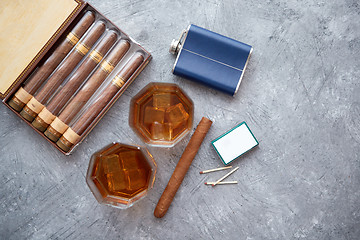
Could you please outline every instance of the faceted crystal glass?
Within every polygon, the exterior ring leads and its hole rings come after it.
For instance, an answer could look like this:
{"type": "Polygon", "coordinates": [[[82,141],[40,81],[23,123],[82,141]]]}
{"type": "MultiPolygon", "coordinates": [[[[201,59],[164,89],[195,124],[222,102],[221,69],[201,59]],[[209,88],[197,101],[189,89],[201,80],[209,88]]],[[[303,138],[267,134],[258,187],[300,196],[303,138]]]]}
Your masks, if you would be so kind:
{"type": "Polygon", "coordinates": [[[113,143],[93,154],[90,161],[86,179],[88,185],[90,189],[99,203],[108,205],[119,208],[128,208],[147,195],[149,189],[151,189],[155,180],[155,177],[157,166],[152,156],[146,148],[118,143],[113,143]]]}
{"type": "Polygon", "coordinates": [[[150,83],[141,90],[132,100],[130,106],[129,124],[137,135],[146,143],[153,146],[158,146],[169,147],[173,146],[183,138],[189,132],[192,127],[194,110],[194,105],[192,101],[184,92],[180,87],[175,84],[165,83],[150,83]]]}

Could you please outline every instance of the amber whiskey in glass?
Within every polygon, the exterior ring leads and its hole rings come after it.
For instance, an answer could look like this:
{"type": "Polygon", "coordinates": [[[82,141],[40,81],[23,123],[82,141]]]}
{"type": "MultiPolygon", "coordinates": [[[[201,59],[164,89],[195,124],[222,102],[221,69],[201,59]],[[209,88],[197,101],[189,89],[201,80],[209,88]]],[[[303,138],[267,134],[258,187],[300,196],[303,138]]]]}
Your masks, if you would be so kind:
{"type": "Polygon", "coordinates": [[[136,146],[127,145],[118,143],[113,143],[93,155],[90,162],[86,179],[89,186],[97,200],[101,203],[121,208],[127,208],[131,206],[136,202],[145,196],[154,183],[156,170],[156,164],[150,153],[146,149],[136,146]]]}
{"type": "Polygon", "coordinates": [[[130,125],[133,129],[142,139],[146,143],[153,146],[163,146],[167,147],[174,146],[179,141],[188,133],[192,126],[194,109],[192,100],[184,93],[182,89],[175,84],[165,83],[150,83],[139,92],[132,100],[130,106],[130,112],[129,121],[130,125]]]}

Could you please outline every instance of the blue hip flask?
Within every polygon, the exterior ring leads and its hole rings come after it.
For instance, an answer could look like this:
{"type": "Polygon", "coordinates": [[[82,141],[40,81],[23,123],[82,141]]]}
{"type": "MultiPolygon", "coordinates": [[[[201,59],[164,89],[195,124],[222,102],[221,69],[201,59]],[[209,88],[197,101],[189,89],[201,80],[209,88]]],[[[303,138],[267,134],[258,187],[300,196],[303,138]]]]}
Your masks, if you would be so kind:
{"type": "Polygon", "coordinates": [[[179,40],[173,40],[169,52],[177,56],[173,69],[173,74],[180,76],[205,85],[233,96],[237,92],[253,48],[249,45],[197,26],[191,24],[187,29],[182,32],[179,40]]]}

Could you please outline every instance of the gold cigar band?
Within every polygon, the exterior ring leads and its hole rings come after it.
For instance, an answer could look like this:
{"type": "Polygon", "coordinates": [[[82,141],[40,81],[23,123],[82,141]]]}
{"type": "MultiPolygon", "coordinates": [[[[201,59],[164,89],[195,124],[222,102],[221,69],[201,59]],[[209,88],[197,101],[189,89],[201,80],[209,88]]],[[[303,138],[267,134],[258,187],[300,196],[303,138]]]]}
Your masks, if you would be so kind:
{"type": "Polygon", "coordinates": [[[118,88],[120,88],[125,84],[125,80],[121,77],[117,76],[115,76],[112,81],[118,88]]]}
{"type": "Polygon", "coordinates": [[[79,40],[79,39],[76,35],[75,33],[71,32],[70,31],[66,38],[70,44],[74,46],[79,40]]]}
{"type": "Polygon", "coordinates": [[[109,74],[113,71],[114,67],[111,63],[105,60],[104,60],[101,65],[101,68],[106,72],[108,73],[106,74],[109,74]]]}
{"type": "Polygon", "coordinates": [[[95,61],[97,64],[101,61],[103,57],[101,53],[100,53],[95,49],[89,54],[91,55],[89,55],[91,59],[95,61]]]}
{"type": "Polygon", "coordinates": [[[90,48],[87,46],[82,42],[80,43],[76,46],[75,50],[84,56],[86,55],[90,48]]]}

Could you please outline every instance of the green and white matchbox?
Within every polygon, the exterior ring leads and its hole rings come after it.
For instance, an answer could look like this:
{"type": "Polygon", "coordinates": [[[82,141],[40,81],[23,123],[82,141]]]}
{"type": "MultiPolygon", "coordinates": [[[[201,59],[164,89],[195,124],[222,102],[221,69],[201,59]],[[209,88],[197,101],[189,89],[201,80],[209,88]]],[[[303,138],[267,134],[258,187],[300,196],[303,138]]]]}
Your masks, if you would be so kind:
{"type": "Polygon", "coordinates": [[[230,130],[220,136],[211,142],[214,148],[221,159],[225,165],[226,165],[255,147],[259,144],[257,140],[249,128],[246,122],[242,122],[230,130]]]}

